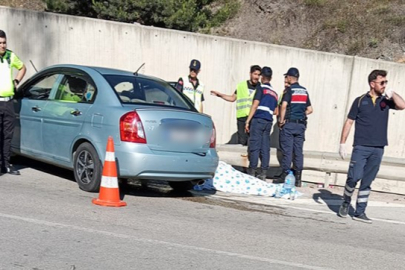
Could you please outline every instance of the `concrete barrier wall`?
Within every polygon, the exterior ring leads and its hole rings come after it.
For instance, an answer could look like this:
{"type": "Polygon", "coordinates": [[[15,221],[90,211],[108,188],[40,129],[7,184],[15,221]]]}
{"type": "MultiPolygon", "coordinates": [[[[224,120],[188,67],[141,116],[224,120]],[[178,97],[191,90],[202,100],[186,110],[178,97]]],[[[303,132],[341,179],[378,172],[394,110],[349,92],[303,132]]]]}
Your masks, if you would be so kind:
{"type": "MultiPolygon", "coordinates": [[[[272,66],[273,71],[273,85],[279,93],[283,90],[283,75],[289,67],[294,66],[300,69],[301,74],[300,83],[308,88],[315,112],[309,118],[305,147],[305,151],[337,152],[341,129],[352,102],[355,97],[368,91],[367,76],[374,68],[383,68],[389,71],[389,86],[405,97],[405,65],[393,63],[267,44],[171,30],[47,13],[43,13],[0,7],[0,28],[8,33],[9,48],[15,51],[28,66],[28,77],[36,72],[29,63],[29,59],[40,69],[53,64],[68,63],[110,67],[135,71],[144,61],[146,65],[141,73],[157,76],[169,81],[177,80],[181,76],[187,74],[190,60],[196,58],[202,62],[202,70],[199,76],[205,85],[205,112],[212,116],[217,128],[218,143],[226,143],[236,131],[236,120],[235,103],[229,103],[210,95],[209,91],[213,89],[232,94],[238,82],[248,79],[250,66],[255,64],[272,66]]],[[[404,158],[405,144],[405,112],[391,112],[389,135],[390,147],[386,148],[385,157],[404,158]]],[[[274,128],[272,145],[276,145],[277,131],[274,128]]]]}

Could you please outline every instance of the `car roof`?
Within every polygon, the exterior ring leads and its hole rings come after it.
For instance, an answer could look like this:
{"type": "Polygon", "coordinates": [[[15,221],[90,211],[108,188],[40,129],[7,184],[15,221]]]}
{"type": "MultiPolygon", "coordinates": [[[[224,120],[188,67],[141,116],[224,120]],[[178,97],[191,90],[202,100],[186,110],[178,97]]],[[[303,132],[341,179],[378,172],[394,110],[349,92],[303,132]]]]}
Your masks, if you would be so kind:
{"type": "MultiPolygon", "coordinates": [[[[83,65],[65,64],[57,64],[59,65],[55,65],[47,67],[46,69],[57,68],[71,68],[80,69],[84,71],[87,71],[92,70],[97,72],[104,76],[107,75],[119,75],[130,76],[134,76],[134,72],[130,71],[123,70],[111,68],[102,67],[88,66],[83,65]]],[[[165,81],[161,79],[156,77],[144,75],[142,74],[137,74],[136,76],[143,78],[147,78],[156,80],[161,81],[165,81]]]]}

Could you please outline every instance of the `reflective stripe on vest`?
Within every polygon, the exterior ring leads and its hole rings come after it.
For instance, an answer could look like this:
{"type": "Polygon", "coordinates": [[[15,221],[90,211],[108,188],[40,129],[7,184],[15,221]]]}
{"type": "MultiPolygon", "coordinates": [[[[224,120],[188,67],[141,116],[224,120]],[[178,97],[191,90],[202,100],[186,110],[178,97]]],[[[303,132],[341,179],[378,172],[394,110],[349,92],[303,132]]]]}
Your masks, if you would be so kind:
{"type": "Polygon", "coordinates": [[[194,86],[190,81],[188,76],[184,76],[183,78],[182,76],[183,84],[183,94],[185,94],[193,103],[198,112],[200,112],[201,108],[202,98],[204,87],[200,82],[197,88],[195,89],[194,90],[194,86]]]}
{"type": "Polygon", "coordinates": [[[273,111],[268,107],[264,106],[258,106],[257,110],[261,110],[267,112],[272,116],[273,115],[273,111]]]}
{"type": "Polygon", "coordinates": [[[0,64],[0,96],[2,97],[6,97],[13,96],[14,94],[14,85],[12,79],[11,61],[11,57],[12,51],[8,50],[6,50],[5,54],[2,58],[0,64]]]}
{"type": "Polygon", "coordinates": [[[252,105],[252,101],[255,94],[254,90],[249,96],[249,91],[247,82],[245,81],[240,83],[237,86],[237,98],[236,102],[237,118],[246,117],[249,115],[250,109],[252,105]]]}
{"type": "Polygon", "coordinates": [[[277,107],[278,98],[277,94],[269,83],[265,83],[267,84],[261,84],[260,88],[257,89],[257,91],[262,91],[262,94],[263,93],[256,112],[254,116],[255,118],[259,118],[264,119],[269,121],[273,121],[273,117],[274,111],[277,107]]]}
{"type": "Polygon", "coordinates": [[[305,87],[302,86],[297,83],[295,83],[290,86],[291,95],[291,99],[288,104],[287,107],[286,115],[286,119],[293,120],[304,120],[307,118],[305,113],[307,106],[306,106],[308,98],[308,93],[305,87]]]}

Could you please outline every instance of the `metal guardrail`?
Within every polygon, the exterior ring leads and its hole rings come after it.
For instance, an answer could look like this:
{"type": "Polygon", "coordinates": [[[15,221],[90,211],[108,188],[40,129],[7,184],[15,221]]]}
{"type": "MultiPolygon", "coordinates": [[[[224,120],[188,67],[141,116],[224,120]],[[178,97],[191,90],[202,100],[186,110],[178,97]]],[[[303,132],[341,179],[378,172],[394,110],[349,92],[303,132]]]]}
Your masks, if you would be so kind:
{"type": "MultiPolygon", "coordinates": [[[[304,170],[310,170],[330,173],[347,174],[350,159],[350,155],[344,160],[342,160],[338,153],[308,151],[304,151],[304,170]]],[[[384,157],[377,178],[388,180],[401,181],[405,181],[405,159],[388,157],[384,157]]],[[[247,153],[247,147],[239,145],[234,145],[228,144],[226,145],[218,145],[217,150],[221,156],[221,152],[226,153],[232,153],[231,158],[228,158],[231,163],[237,163],[235,165],[247,166],[247,160],[239,155],[235,155],[234,153],[247,153]]],[[[281,158],[281,152],[275,148],[271,148],[271,166],[278,166],[281,158]]]]}

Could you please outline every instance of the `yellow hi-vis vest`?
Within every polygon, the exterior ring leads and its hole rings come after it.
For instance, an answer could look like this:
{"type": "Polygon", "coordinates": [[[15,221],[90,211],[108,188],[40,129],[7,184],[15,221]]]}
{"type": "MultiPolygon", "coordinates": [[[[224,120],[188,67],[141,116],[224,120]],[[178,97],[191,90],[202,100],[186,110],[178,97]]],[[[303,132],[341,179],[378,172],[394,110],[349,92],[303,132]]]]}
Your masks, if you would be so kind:
{"type": "Polygon", "coordinates": [[[250,109],[252,105],[252,102],[255,94],[254,90],[250,95],[249,92],[247,81],[245,81],[240,83],[237,86],[237,97],[236,102],[237,118],[245,117],[249,116],[250,109]]]}
{"type": "Polygon", "coordinates": [[[12,51],[8,50],[6,50],[5,54],[2,56],[0,56],[1,59],[0,64],[0,97],[9,97],[14,95],[14,86],[13,79],[12,74],[13,76],[12,69],[15,68],[20,69],[23,67],[23,63],[21,61],[12,51]]]}
{"type": "Polygon", "coordinates": [[[182,76],[183,84],[183,94],[185,94],[193,103],[198,112],[201,112],[202,94],[203,96],[204,85],[199,80],[199,86],[195,89],[194,90],[194,86],[190,81],[188,76],[184,76],[183,78],[182,76]]]}

